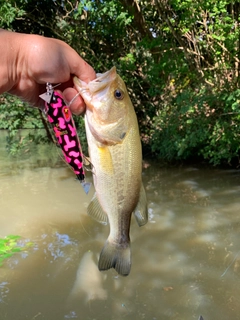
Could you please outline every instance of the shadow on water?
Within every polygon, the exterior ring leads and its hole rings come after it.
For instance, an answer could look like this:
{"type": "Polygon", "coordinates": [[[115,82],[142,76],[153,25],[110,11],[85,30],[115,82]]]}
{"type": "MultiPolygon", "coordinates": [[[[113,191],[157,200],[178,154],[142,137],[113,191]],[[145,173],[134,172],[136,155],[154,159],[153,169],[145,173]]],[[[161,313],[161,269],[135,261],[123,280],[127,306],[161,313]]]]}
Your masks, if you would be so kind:
{"type": "Polygon", "coordinates": [[[201,314],[205,320],[220,319],[238,319],[240,311],[240,288],[238,284],[240,275],[239,212],[240,171],[232,170],[202,169],[195,167],[162,169],[155,163],[144,162],[143,178],[149,202],[149,223],[140,229],[133,218],[131,226],[132,258],[132,270],[127,278],[117,276],[114,270],[102,273],[98,271],[97,264],[100,251],[108,235],[108,227],[100,225],[87,216],[86,208],[94,192],[93,188],[87,197],[69,169],[59,162],[53,151],[37,152],[28,159],[12,160],[1,149],[0,166],[0,238],[10,234],[19,234],[24,240],[33,242],[33,246],[9,259],[0,269],[0,319],[12,320],[33,319],[39,320],[90,319],[102,320],[111,319],[185,320],[198,319],[201,314]]]}

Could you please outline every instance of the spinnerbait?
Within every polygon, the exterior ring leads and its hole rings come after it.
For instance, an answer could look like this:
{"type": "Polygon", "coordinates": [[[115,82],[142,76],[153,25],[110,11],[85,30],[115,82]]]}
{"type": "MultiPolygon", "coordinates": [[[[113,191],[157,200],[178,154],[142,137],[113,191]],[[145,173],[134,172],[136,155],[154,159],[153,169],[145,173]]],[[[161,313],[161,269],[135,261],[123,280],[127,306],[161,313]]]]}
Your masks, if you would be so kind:
{"type": "Polygon", "coordinates": [[[83,165],[83,155],[81,145],[77,133],[74,121],[69,107],[64,100],[61,94],[53,90],[54,87],[49,83],[46,84],[47,92],[39,96],[45,101],[45,109],[42,111],[47,115],[47,119],[50,124],[57,142],[61,149],[63,154],[66,161],[71,167],[80,182],[81,183],[86,194],[89,192],[90,186],[91,184],[85,182],[85,175],[83,165]]]}

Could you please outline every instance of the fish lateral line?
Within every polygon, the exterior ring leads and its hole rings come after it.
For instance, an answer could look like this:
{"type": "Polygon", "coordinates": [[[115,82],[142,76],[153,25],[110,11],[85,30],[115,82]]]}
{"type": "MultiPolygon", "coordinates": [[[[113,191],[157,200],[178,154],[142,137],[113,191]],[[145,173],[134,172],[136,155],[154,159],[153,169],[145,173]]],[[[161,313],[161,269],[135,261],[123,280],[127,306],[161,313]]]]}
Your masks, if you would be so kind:
{"type": "Polygon", "coordinates": [[[45,101],[45,108],[42,110],[49,125],[51,134],[54,138],[56,145],[61,148],[62,154],[64,160],[72,170],[81,184],[85,193],[88,194],[91,184],[85,181],[84,161],[84,157],[82,149],[70,108],[68,104],[65,101],[62,95],[53,89],[60,84],[54,86],[50,83],[46,83],[46,92],[38,96],[45,101]]]}

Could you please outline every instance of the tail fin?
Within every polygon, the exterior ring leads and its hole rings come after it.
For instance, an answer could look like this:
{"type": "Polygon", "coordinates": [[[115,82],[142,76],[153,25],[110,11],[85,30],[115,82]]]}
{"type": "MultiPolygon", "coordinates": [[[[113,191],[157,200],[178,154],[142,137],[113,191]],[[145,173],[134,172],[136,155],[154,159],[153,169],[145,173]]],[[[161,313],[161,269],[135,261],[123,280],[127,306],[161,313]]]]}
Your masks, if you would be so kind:
{"type": "Polygon", "coordinates": [[[123,276],[127,276],[130,272],[131,266],[131,257],[130,244],[128,243],[123,247],[118,246],[115,244],[113,244],[107,240],[100,254],[100,256],[98,266],[99,270],[102,271],[107,270],[111,268],[115,268],[115,269],[119,274],[123,276]]]}

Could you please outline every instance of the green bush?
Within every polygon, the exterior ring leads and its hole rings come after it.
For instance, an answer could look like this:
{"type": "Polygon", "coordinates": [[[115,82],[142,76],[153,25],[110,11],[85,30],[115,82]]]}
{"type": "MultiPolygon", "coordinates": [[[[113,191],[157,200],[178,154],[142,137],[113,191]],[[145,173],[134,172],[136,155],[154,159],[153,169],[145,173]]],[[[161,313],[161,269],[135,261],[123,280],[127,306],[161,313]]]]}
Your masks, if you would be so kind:
{"type": "Polygon", "coordinates": [[[169,161],[178,160],[185,160],[193,157],[200,156],[207,160],[214,165],[226,163],[231,164],[231,160],[236,160],[239,155],[240,147],[239,143],[240,139],[240,90],[238,89],[231,93],[225,92],[216,93],[214,92],[209,93],[204,88],[198,92],[188,89],[177,95],[178,96],[167,103],[171,104],[163,106],[154,119],[153,127],[157,129],[152,131],[152,150],[158,157],[169,161]]]}
{"type": "MultiPolygon", "coordinates": [[[[104,72],[114,65],[126,83],[138,117],[142,140],[144,144],[144,150],[150,150],[152,155],[168,161],[184,161],[192,157],[202,159],[214,165],[226,163],[239,165],[239,104],[240,26],[240,1],[223,0],[219,1],[211,0],[204,1],[190,0],[154,1],[154,5],[149,1],[118,0],[104,1],[72,1],[32,0],[0,1],[0,26],[19,32],[37,33],[46,36],[55,37],[67,42],[98,72],[104,72]]],[[[44,127],[41,117],[28,108],[14,108],[14,105],[22,103],[14,101],[7,103],[11,105],[11,111],[1,108],[0,127],[9,129],[9,147],[18,136],[19,146],[24,145],[17,132],[25,126],[37,128],[44,127]]],[[[77,117],[76,121],[82,141],[86,142],[82,118],[77,117]]],[[[44,137],[37,138],[34,134],[32,139],[40,143],[45,141],[44,137]]]]}

